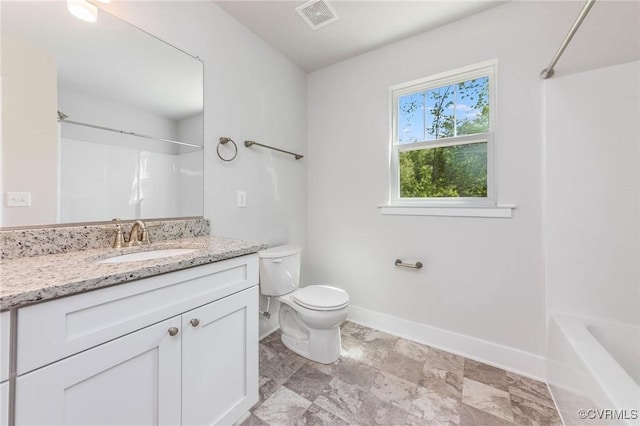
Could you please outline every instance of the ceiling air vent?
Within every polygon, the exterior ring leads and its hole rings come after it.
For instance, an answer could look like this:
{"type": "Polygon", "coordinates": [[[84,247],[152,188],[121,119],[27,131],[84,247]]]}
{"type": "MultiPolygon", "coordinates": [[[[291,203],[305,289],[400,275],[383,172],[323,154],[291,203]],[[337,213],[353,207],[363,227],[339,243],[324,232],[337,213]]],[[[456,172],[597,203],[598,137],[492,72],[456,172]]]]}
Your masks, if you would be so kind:
{"type": "Polygon", "coordinates": [[[296,10],[309,25],[314,30],[327,25],[339,19],[334,9],[327,1],[321,0],[311,0],[297,7],[296,10]]]}

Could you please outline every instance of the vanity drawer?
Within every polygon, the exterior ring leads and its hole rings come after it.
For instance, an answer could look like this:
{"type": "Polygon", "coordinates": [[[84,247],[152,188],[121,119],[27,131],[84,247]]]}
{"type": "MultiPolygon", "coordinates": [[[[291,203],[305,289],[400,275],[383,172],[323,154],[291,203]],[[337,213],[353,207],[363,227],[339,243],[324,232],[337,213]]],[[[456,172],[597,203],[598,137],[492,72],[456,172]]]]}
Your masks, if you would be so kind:
{"type": "Polygon", "coordinates": [[[258,284],[258,254],[253,254],[113,286],[23,308],[18,311],[18,374],[22,374],[160,321],[258,284]]]}

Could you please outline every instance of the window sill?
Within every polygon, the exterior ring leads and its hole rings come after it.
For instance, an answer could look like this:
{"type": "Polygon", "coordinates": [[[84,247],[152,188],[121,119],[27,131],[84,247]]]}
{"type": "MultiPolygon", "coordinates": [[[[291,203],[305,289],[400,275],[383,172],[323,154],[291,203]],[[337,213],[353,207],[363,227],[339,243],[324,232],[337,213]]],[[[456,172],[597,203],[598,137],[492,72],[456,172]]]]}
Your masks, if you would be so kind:
{"type": "Polygon", "coordinates": [[[512,218],[512,210],[516,207],[507,205],[497,206],[423,206],[401,205],[381,205],[379,208],[382,215],[426,216],[464,217],[501,218],[512,218]]]}

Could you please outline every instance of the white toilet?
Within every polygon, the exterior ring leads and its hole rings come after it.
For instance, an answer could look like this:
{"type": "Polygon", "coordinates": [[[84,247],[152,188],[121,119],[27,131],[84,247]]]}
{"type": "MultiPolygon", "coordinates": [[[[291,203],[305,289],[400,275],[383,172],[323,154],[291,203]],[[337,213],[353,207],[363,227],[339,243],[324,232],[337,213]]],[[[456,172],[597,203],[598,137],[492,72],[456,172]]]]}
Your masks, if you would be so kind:
{"type": "Polygon", "coordinates": [[[345,291],[331,286],[315,285],[299,288],[301,248],[287,245],[270,248],[259,252],[260,262],[259,272],[260,276],[260,293],[268,297],[276,297],[280,303],[279,322],[282,333],[282,342],[287,348],[308,359],[325,364],[329,364],[337,360],[341,354],[340,324],[346,319],[349,302],[349,294],[345,291]]]}

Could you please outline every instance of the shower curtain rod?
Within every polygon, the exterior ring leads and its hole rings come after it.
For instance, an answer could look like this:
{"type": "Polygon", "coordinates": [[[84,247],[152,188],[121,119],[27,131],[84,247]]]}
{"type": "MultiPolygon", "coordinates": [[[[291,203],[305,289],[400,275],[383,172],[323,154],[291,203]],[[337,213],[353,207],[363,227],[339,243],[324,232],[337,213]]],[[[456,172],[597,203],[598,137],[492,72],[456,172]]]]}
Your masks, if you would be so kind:
{"type": "Polygon", "coordinates": [[[556,53],[549,64],[548,67],[542,70],[539,75],[541,79],[548,79],[554,75],[554,67],[572,39],[574,35],[586,17],[596,0],[587,0],[579,14],[556,53]]]}
{"type": "Polygon", "coordinates": [[[147,135],[121,130],[91,124],[70,120],[66,118],[59,118],[58,121],[59,122],[77,125],[87,127],[108,131],[127,135],[154,140],[176,144],[186,146],[202,149],[202,146],[168,139],[161,138],[153,136],[147,135]]]}

